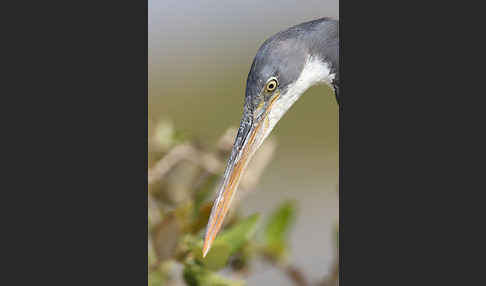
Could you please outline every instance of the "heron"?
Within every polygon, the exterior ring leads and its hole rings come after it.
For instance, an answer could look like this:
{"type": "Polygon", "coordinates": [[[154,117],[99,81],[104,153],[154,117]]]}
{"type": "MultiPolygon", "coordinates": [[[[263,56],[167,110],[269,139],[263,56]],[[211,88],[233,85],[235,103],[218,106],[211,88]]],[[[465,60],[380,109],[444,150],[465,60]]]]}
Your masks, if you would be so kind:
{"type": "Polygon", "coordinates": [[[205,257],[222,225],[238,186],[240,179],[252,157],[282,117],[309,87],[321,84],[329,85],[334,91],[335,97],[340,108],[342,108],[342,100],[339,90],[339,26],[338,21],[330,18],[321,18],[293,26],[270,37],[259,48],[253,61],[247,78],[243,114],[237,134],[213,205],[206,230],[203,246],[203,257],[205,257]]]}

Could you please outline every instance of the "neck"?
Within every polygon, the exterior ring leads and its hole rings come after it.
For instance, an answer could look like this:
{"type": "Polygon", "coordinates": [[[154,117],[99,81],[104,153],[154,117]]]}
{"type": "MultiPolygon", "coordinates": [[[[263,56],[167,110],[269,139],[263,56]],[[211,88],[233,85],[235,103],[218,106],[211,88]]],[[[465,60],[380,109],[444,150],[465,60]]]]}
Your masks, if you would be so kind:
{"type": "Polygon", "coordinates": [[[335,77],[335,73],[331,73],[331,65],[327,62],[322,60],[318,57],[314,56],[309,56],[299,77],[295,84],[303,90],[302,93],[312,86],[320,84],[326,84],[330,86],[335,77]]]}
{"type": "Polygon", "coordinates": [[[315,85],[325,84],[330,86],[336,74],[331,73],[331,68],[328,63],[316,57],[309,56],[306,60],[304,67],[300,75],[296,81],[288,87],[287,91],[277,101],[268,116],[270,132],[280,119],[300,97],[307,89],[315,85]]]}
{"type": "Polygon", "coordinates": [[[286,98],[285,103],[286,110],[288,110],[293,103],[299,99],[302,94],[309,88],[316,85],[326,84],[330,87],[332,82],[335,77],[335,73],[332,74],[330,64],[322,60],[318,57],[313,56],[309,56],[306,60],[306,62],[300,75],[296,81],[288,88],[287,95],[283,98],[286,98]]]}

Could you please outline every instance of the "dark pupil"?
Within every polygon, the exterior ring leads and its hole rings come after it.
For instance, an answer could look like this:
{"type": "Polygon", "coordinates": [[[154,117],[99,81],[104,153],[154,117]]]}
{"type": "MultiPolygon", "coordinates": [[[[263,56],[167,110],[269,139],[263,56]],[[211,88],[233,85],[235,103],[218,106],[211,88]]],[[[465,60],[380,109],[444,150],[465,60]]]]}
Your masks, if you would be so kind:
{"type": "Polygon", "coordinates": [[[268,88],[271,89],[275,88],[274,87],[274,84],[272,83],[270,84],[269,84],[268,88]]]}

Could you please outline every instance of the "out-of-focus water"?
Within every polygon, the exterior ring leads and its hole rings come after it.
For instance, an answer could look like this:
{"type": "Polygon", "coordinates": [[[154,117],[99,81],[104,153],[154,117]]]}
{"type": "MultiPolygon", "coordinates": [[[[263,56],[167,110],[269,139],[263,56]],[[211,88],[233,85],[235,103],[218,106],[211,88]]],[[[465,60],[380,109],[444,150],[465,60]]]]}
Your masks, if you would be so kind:
{"type": "MultiPolygon", "coordinates": [[[[338,1],[244,1],[231,4],[219,1],[163,1],[149,0],[149,118],[156,120],[160,118],[170,119],[178,129],[184,130],[208,146],[212,146],[228,127],[238,125],[241,118],[246,78],[253,58],[260,44],[271,35],[294,24],[325,16],[338,17],[338,1]]],[[[338,222],[338,111],[334,96],[328,87],[312,87],[288,112],[274,130],[278,145],[274,159],[265,172],[257,191],[246,196],[240,204],[245,214],[260,212],[265,215],[283,201],[289,199],[296,199],[300,210],[291,239],[291,257],[293,262],[304,270],[308,277],[315,280],[327,273],[334,257],[334,224],[338,222]]],[[[249,285],[291,285],[289,281],[276,270],[262,266],[248,280],[249,285]]]]}

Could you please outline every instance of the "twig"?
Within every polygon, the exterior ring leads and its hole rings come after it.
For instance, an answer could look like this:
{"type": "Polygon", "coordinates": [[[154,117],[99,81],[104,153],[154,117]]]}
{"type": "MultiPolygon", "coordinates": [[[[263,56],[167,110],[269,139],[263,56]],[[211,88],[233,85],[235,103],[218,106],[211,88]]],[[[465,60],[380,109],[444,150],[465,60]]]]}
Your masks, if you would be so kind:
{"type": "Polygon", "coordinates": [[[310,285],[306,278],[304,274],[297,266],[290,264],[287,262],[280,262],[276,260],[271,256],[266,255],[268,254],[261,253],[264,255],[260,256],[264,259],[263,260],[270,264],[272,266],[280,270],[288,277],[290,281],[292,281],[294,285],[299,286],[306,286],[310,285]]]}
{"type": "MultiPolygon", "coordinates": [[[[224,164],[214,155],[209,153],[199,151],[191,145],[186,143],[177,146],[172,149],[148,171],[148,184],[150,185],[164,178],[169,172],[173,168],[179,163],[184,160],[189,161],[199,166],[211,174],[220,174],[224,168],[224,164]]],[[[274,138],[269,138],[261,147],[253,159],[242,178],[240,185],[244,191],[240,192],[240,196],[255,188],[263,172],[273,156],[276,145],[274,138]]],[[[231,150],[231,146],[237,129],[229,128],[218,142],[218,150],[225,152],[231,150]]]]}
{"type": "Polygon", "coordinates": [[[148,184],[150,185],[164,178],[169,172],[175,166],[182,161],[186,160],[191,162],[201,167],[210,173],[215,174],[219,174],[223,167],[222,163],[214,155],[205,153],[199,151],[189,144],[183,144],[175,147],[165,156],[152,167],[148,172],[148,184]]]}
{"type": "Polygon", "coordinates": [[[290,265],[283,269],[288,278],[297,286],[305,286],[309,285],[303,273],[297,267],[290,265]]]}
{"type": "Polygon", "coordinates": [[[218,141],[217,145],[219,150],[222,152],[230,152],[232,148],[233,144],[234,141],[237,134],[237,129],[233,127],[229,128],[228,128],[218,141]]]}

